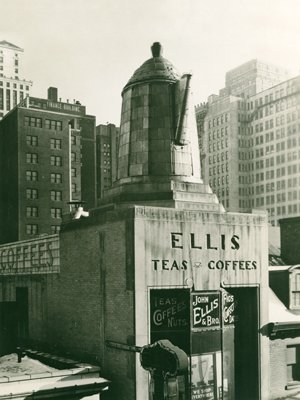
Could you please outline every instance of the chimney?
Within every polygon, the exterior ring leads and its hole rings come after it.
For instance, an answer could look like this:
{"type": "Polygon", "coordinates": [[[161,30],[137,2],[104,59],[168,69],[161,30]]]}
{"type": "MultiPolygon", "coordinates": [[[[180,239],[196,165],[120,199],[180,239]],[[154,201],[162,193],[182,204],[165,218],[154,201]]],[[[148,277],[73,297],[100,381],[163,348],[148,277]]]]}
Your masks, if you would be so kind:
{"type": "Polygon", "coordinates": [[[48,100],[50,100],[56,102],[58,101],[58,92],[57,88],[53,87],[49,87],[48,90],[48,100]]]}

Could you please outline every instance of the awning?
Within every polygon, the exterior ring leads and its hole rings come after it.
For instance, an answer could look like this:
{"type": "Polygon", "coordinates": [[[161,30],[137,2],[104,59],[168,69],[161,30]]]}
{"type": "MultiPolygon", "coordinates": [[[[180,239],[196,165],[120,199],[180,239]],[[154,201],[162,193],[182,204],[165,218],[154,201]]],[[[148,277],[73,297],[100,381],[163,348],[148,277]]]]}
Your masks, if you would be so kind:
{"type": "Polygon", "coordinates": [[[269,288],[269,322],[268,326],[269,334],[271,337],[276,335],[286,333],[284,334],[291,335],[300,334],[300,314],[299,310],[293,310],[287,309],[285,305],[281,302],[274,292],[269,288]]]}

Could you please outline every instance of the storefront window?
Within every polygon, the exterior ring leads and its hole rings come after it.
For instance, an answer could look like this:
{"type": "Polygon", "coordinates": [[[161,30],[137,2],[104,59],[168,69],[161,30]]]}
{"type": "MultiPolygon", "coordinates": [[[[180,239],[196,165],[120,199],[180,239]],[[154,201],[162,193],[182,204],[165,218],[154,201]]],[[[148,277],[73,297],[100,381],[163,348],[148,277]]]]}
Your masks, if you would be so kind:
{"type": "Polygon", "coordinates": [[[222,399],[222,373],[221,356],[221,352],[216,352],[212,353],[197,355],[191,355],[191,399],[194,400],[198,399],[207,400],[222,399]]]}

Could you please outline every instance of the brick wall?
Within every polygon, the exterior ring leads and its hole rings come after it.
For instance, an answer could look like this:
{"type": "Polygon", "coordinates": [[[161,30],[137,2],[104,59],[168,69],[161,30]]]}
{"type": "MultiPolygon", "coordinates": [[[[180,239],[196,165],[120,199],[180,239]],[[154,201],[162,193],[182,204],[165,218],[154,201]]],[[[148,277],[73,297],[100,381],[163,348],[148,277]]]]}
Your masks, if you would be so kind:
{"type": "Polygon", "coordinates": [[[19,332],[22,340],[29,339],[25,343],[38,346],[47,341],[49,333],[48,330],[48,321],[47,321],[49,310],[53,307],[54,287],[56,286],[58,278],[58,274],[51,274],[47,275],[41,274],[42,275],[13,276],[2,276],[1,279],[0,302],[16,302],[16,288],[28,288],[28,335],[23,336],[25,332],[19,332]]]}
{"type": "Polygon", "coordinates": [[[96,150],[95,117],[91,116],[86,116],[85,118],[81,118],[81,143],[82,147],[81,170],[81,199],[87,202],[86,209],[91,208],[96,206],[96,150]]]}
{"type": "Polygon", "coordinates": [[[290,398],[294,393],[298,393],[300,390],[299,386],[293,390],[289,389],[289,390],[286,389],[287,381],[287,362],[286,349],[287,345],[300,345],[300,337],[292,339],[278,339],[270,341],[270,369],[269,367],[270,375],[270,395],[269,399],[290,398]]]}
{"type": "Polygon", "coordinates": [[[19,177],[18,168],[18,159],[16,150],[18,147],[18,138],[13,133],[17,131],[17,110],[14,110],[4,119],[0,123],[0,218],[1,222],[0,227],[0,244],[18,240],[18,221],[19,215],[18,182],[19,177]]]}
{"type": "Polygon", "coordinates": [[[135,353],[107,347],[104,340],[108,340],[126,344],[134,344],[134,295],[132,289],[133,285],[130,281],[132,265],[132,233],[133,221],[130,216],[132,214],[125,211],[119,214],[112,212],[90,219],[75,221],[61,233],[61,271],[57,284],[54,288],[52,302],[48,309],[49,333],[48,342],[52,344],[59,343],[61,348],[75,358],[99,363],[101,367],[101,375],[113,381],[108,399],[134,399],[135,388],[134,384],[135,376],[134,371],[135,353]]]}

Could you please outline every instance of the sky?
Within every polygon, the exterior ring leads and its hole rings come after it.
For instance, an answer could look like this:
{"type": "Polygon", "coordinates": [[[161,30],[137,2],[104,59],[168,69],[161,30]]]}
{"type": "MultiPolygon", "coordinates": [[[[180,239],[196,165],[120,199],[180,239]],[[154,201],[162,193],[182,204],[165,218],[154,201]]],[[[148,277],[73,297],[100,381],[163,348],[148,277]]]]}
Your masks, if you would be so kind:
{"type": "Polygon", "coordinates": [[[46,98],[48,86],[58,87],[58,95],[63,101],[76,99],[86,106],[88,114],[95,115],[97,124],[115,123],[119,127],[121,108],[121,91],[136,69],[151,56],[150,48],[153,42],[160,41],[163,47],[163,56],[172,62],[181,73],[191,72],[193,76],[192,86],[194,103],[205,102],[210,94],[217,93],[225,84],[225,72],[255,58],[285,67],[291,71],[292,76],[300,74],[300,0],[109,0],[0,0],[0,40],[6,40],[24,49],[23,60],[24,78],[33,81],[31,96],[46,98]]]}

